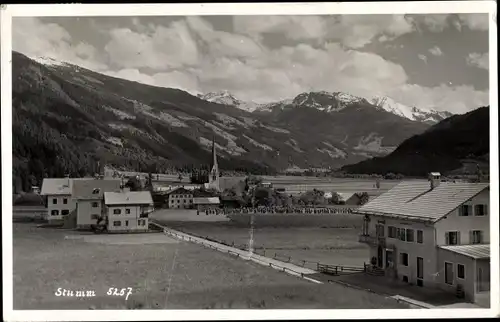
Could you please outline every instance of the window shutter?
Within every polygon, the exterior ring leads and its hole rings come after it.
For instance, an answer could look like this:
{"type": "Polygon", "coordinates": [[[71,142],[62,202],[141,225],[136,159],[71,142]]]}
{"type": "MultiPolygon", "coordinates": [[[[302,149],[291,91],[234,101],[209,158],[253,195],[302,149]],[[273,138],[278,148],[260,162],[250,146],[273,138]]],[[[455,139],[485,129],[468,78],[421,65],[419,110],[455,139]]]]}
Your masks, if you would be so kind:
{"type": "Polygon", "coordinates": [[[474,237],[473,230],[469,231],[469,244],[474,244],[474,237]]]}
{"type": "Polygon", "coordinates": [[[485,215],[489,214],[488,213],[488,205],[484,204],[486,205],[483,205],[484,216],[485,215]]]}
{"type": "Polygon", "coordinates": [[[445,235],[445,244],[448,245],[450,244],[449,232],[446,232],[445,235]]]}
{"type": "Polygon", "coordinates": [[[460,231],[458,231],[457,234],[457,245],[461,245],[460,231]]]}

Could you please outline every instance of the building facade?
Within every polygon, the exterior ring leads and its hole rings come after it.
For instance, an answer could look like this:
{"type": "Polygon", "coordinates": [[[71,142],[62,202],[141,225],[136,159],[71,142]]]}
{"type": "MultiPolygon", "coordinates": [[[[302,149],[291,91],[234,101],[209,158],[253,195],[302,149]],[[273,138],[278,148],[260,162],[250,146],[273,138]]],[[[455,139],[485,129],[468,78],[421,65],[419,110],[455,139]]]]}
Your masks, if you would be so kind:
{"type": "Polygon", "coordinates": [[[376,269],[383,271],[384,275],[421,287],[434,287],[455,292],[462,292],[465,298],[473,302],[485,297],[485,280],[489,280],[489,266],[484,268],[482,263],[489,262],[489,184],[481,183],[441,183],[437,174],[433,173],[429,183],[403,182],[355,211],[365,217],[360,241],[369,245],[370,253],[369,261],[376,269]],[[473,247],[476,252],[464,253],[463,246],[473,247]]]}
{"type": "Polygon", "coordinates": [[[104,192],[121,192],[122,186],[121,188],[122,183],[120,179],[95,179],[93,180],[83,180],[75,181],[73,185],[73,199],[75,200],[76,208],[76,228],[81,229],[88,229],[97,224],[97,220],[104,215],[104,192]]]}
{"type": "Polygon", "coordinates": [[[45,178],[42,184],[41,195],[45,197],[47,208],[45,218],[50,222],[56,222],[61,221],[72,212],[76,208],[76,204],[72,197],[72,186],[75,179],[69,178],[45,178]]]}
{"type": "Polygon", "coordinates": [[[114,192],[104,192],[104,201],[105,207],[104,212],[107,219],[107,227],[109,232],[121,232],[144,231],[148,231],[149,224],[148,219],[149,214],[154,210],[152,197],[149,191],[136,191],[132,192],[122,192],[118,193],[114,192]]]}
{"type": "Polygon", "coordinates": [[[191,209],[194,207],[193,200],[193,192],[192,190],[188,190],[184,188],[177,188],[167,193],[168,202],[168,206],[169,208],[180,209],[191,209]]]}

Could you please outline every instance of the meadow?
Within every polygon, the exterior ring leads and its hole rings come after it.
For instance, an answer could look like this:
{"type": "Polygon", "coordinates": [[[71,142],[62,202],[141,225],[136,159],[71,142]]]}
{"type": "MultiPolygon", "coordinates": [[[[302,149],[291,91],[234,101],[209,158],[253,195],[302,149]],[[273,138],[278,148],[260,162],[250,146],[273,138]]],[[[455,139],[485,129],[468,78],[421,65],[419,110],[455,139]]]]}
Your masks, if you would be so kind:
{"type": "Polygon", "coordinates": [[[68,230],[49,228],[38,228],[34,223],[13,223],[13,263],[14,309],[74,309],[278,309],[394,309],[408,307],[390,298],[336,284],[317,284],[244,260],[190,243],[177,241],[160,233],[140,237],[129,235],[94,235],[68,230]],[[79,298],[56,296],[55,292],[60,288],[70,290],[93,290],[96,296],[79,298]],[[110,287],[121,288],[132,288],[132,293],[126,301],[124,297],[105,295],[110,287]]]}
{"type": "Polygon", "coordinates": [[[267,225],[265,218],[280,217],[285,221],[287,216],[281,215],[255,215],[254,225],[243,225],[239,222],[232,222],[222,215],[196,215],[196,212],[185,210],[159,210],[151,215],[152,219],[164,225],[187,233],[232,245],[239,248],[248,249],[251,243],[258,254],[303,265],[307,267],[314,268],[318,262],[325,264],[330,264],[362,267],[369,259],[369,252],[366,245],[358,242],[358,237],[361,231],[362,217],[354,214],[338,214],[315,216],[317,217],[330,218],[328,226],[315,226],[308,223],[308,215],[301,216],[300,220],[294,219],[294,226],[276,225],[274,220],[272,225],[267,225]]]}

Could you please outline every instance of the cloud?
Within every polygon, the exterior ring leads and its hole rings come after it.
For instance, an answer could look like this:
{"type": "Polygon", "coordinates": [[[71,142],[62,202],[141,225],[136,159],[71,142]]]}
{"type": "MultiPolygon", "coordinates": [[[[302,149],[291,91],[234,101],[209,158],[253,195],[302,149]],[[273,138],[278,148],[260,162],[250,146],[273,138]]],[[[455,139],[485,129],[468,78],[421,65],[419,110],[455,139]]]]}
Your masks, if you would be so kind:
{"type": "Polygon", "coordinates": [[[418,57],[419,59],[423,61],[427,64],[427,56],[423,54],[419,54],[418,57]]]}
{"type": "Polygon", "coordinates": [[[260,40],[263,34],[270,33],[280,33],[289,39],[296,40],[319,39],[323,39],[326,34],[326,22],[324,18],[317,16],[233,16],[233,24],[235,32],[249,36],[256,40],[260,40]]]}
{"type": "Polygon", "coordinates": [[[488,31],[489,29],[489,17],[487,13],[471,13],[469,14],[459,14],[458,17],[459,21],[464,25],[466,25],[469,29],[473,30],[484,31],[488,31]]]}
{"type": "Polygon", "coordinates": [[[412,15],[416,22],[420,27],[423,27],[432,32],[442,32],[445,28],[449,26],[449,14],[426,14],[424,15],[412,15]]]}
{"type": "Polygon", "coordinates": [[[312,40],[318,43],[322,43],[326,40],[333,41],[338,41],[351,48],[360,48],[370,43],[377,37],[379,41],[386,41],[410,32],[414,30],[412,19],[401,15],[345,15],[341,16],[234,16],[233,21],[235,32],[247,35],[258,41],[261,40],[263,35],[270,33],[282,33],[287,39],[296,40],[312,40]]]}
{"type": "Polygon", "coordinates": [[[443,53],[439,47],[438,46],[434,46],[434,47],[429,49],[429,51],[432,55],[437,56],[442,56],[443,54],[443,53]]]}
{"type": "MultiPolygon", "coordinates": [[[[295,17],[249,17],[235,17],[233,22],[237,32],[218,31],[205,19],[191,16],[165,25],[145,24],[139,19],[129,19],[130,28],[117,28],[106,30],[108,41],[97,50],[93,45],[76,41],[59,25],[42,23],[36,20],[26,22],[14,33],[15,41],[20,51],[36,52],[44,55],[87,66],[94,65],[96,69],[109,75],[156,86],[179,88],[192,93],[227,90],[242,100],[264,102],[292,98],[305,91],[341,91],[367,98],[383,95],[390,96],[406,105],[458,112],[488,103],[487,92],[477,91],[473,87],[444,85],[432,88],[410,83],[407,73],[402,66],[374,53],[361,51],[360,48],[376,39],[386,41],[412,31],[415,25],[412,17],[398,16],[367,16],[320,17],[308,16],[302,20],[295,17]],[[296,40],[285,46],[267,47],[263,45],[263,36],[270,33],[283,33],[287,38],[296,40]],[[102,57],[106,58],[109,66],[102,65],[102,57]],[[26,45],[23,39],[33,39],[32,43],[26,45]],[[311,39],[310,43],[298,39],[311,39]]],[[[419,58],[426,62],[428,57],[420,53],[419,58]]],[[[479,57],[474,56],[469,60],[480,61],[479,57]]],[[[437,54],[437,48],[430,48],[437,54]]]]}
{"type": "Polygon", "coordinates": [[[468,65],[477,67],[483,69],[488,70],[489,68],[489,54],[487,53],[479,54],[481,53],[470,53],[466,59],[468,65]]]}
{"type": "Polygon", "coordinates": [[[489,104],[489,93],[486,91],[477,91],[471,86],[464,86],[466,85],[452,87],[444,84],[432,88],[421,86],[414,84],[404,84],[399,87],[388,91],[388,95],[400,102],[407,105],[428,108],[432,108],[440,111],[445,110],[457,113],[464,113],[469,111],[473,108],[484,106],[489,104]]]}
{"type": "Polygon", "coordinates": [[[75,41],[66,30],[59,25],[54,23],[42,23],[39,19],[30,17],[17,17],[12,19],[12,46],[15,51],[21,52],[29,57],[47,57],[81,66],[90,69],[98,71],[108,69],[107,65],[99,60],[97,54],[95,47],[87,43],[75,41]]]}
{"type": "Polygon", "coordinates": [[[110,62],[117,67],[128,68],[147,68],[164,70],[171,68],[178,68],[185,65],[195,65],[199,60],[198,48],[185,21],[175,21],[168,27],[160,26],[156,26],[153,32],[138,33],[127,28],[120,28],[109,30],[109,36],[111,39],[104,48],[110,62]]]}

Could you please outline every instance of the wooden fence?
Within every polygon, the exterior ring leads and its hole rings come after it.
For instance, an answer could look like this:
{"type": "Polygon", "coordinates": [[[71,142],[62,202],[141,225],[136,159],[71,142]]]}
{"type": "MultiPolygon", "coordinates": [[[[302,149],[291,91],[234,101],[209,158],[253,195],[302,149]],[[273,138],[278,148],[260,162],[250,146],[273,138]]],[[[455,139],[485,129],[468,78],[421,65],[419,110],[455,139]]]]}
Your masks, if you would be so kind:
{"type": "Polygon", "coordinates": [[[317,271],[323,273],[331,275],[351,274],[354,273],[366,272],[366,265],[363,267],[341,266],[343,265],[330,265],[318,263],[317,266],[317,271]]]}

